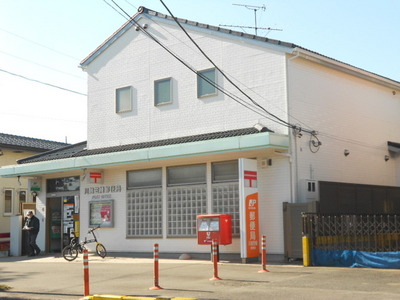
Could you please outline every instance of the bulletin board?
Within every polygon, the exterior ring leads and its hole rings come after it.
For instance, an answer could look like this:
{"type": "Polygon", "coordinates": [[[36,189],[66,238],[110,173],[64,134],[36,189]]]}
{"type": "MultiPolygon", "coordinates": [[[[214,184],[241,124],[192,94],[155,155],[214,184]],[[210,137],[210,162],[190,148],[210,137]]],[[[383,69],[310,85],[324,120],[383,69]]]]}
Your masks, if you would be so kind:
{"type": "Polygon", "coordinates": [[[90,227],[94,227],[99,225],[102,227],[114,227],[114,200],[110,199],[110,200],[89,201],[89,225],[90,227]]]}

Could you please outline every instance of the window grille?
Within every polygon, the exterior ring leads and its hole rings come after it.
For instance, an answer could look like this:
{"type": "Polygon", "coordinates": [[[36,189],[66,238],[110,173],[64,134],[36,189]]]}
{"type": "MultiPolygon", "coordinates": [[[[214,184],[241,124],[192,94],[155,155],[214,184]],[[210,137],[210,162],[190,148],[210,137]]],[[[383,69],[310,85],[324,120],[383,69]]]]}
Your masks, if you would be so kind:
{"type": "Polygon", "coordinates": [[[167,200],[168,237],[196,237],[196,216],[202,214],[207,214],[207,193],[205,184],[200,185],[190,185],[178,187],[168,187],[167,192],[168,195],[167,200]]]}
{"type": "Polygon", "coordinates": [[[162,188],[150,188],[148,189],[135,189],[127,191],[127,237],[162,237],[162,188]]]}

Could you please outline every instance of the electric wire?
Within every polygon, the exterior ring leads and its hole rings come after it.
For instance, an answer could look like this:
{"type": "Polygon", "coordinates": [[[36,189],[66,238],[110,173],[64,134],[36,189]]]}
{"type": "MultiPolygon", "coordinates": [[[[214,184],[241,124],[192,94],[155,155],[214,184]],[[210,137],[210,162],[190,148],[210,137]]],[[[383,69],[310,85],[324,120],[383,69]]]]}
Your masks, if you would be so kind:
{"type": "Polygon", "coordinates": [[[217,66],[214,62],[202,49],[193,39],[176,18],[162,0],[160,0],[160,1],[174,20],[181,29],[190,40],[203,55],[222,75],[228,82],[232,85],[242,94],[247,98],[256,106],[269,115],[275,118],[284,124],[289,127],[292,127],[292,125],[274,114],[268,111],[248,95],[236,84],[217,66]]]}
{"type": "Polygon", "coordinates": [[[21,36],[9,31],[2,28],[0,28],[0,31],[2,31],[14,36],[23,40],[27,41],[31,43],[47,49],[64,56],[74,60],[79,60],[79,59],[70,55],[44,45],[36,42],[25,37],[21,36]]]}
{"type": "MultiPolygon", "coordinates": [[[[258,111],[256,110],[261,108],[259,107],[253,108],[249,106],[250,104],[241,99],[237,96],[225,90],[213,81],[209,79],[191,66],[171,50],[163,44],[156,38],[148,32],[135,20],[113,0],[110,0],[129,18],[123,17],[130,22],[132,22],[136,25],[138,29],[151,39],[158,44],[171,55],[185,66],[194,73],[200,77],[208,83],[232,99],[243,106],[264,117],[283,126],[287,126],[286,122],[282,122],[278,120],[275,120],[271,118],[266,116],[258,111]]],[[[105,2],[109,5],[111,5],[104,0],[103,0],[105,2]]]]}
{"type": "Polygon", "coordinates": [[[52,84],[48,83],[38,80],[34,79],[18,74],[2,69],[0,69],[0,72],[3,72],[10,75],[25,79],[26,80],[31,81],[48,86],[59,89],[69,92],[77,94],[84,96],[86,96],[88,95],[77,91],[62,87],[52,84]]]}
{"type": "Polygon", "coordinates": [[[82,79],[82,77],[57,69],[51,67],[26,59],[20,57],[6,52],[0,50],[0,53],[15,58],[19,60],[33,64],[50,70],[53,71],[58,72],[62,74],[66,75],[80,79],[82,79]]]}
{"type": "MultiPolygon", "coordinates": [[[[154,19],[150,18],[146,15],[143,16],[149,21],[157,25],[172,37],[184,45],[189,49],[196,55],[200,55],[199,52],[185,42],[169,31],[167,29],[154,19]]],[[[268,102],[278,110],[286,114],[294,120],[303,125],[302,128],[310,128],[310,126],[301,121],[289,113],[278,106],[273,102],[268,102]]],[[[237,82],[239,83],[245,88],[249,90],[257,96],[266,101],[269,101],[265,99],[265,98],[252,88],[241,82],[241,81],[231,74],[224,71],[225,74],[227,74],[237,82]]],[[[314,131],[310,129],[306,129],[307,131],[305,132],[312,132],[314,131]]],[[[266,118],[265,115],[260,115],[265,118],[266,118]]],[[[132,5],[133,7],[137,9],[136,7],[132,5]]],[[[124,1],[127,2],[127,0],[124,1]]]]}
{"type": "MultiPolygon", "coordinates": [[[[381,149],[385,149],[385,147],[378,146],[378,147],[366,144],[361,141],[343,138],[323,132],[317,132],[313,130],[303,128],[297,125],[287,126],[286,122],[282,124],[273,119],[267,117],[262,113],[238,101],[238,99],[243,100],[239,98],[234,100],[240,104],[262,116],[284,126],[291,128],[295,131],[297,130],[305,132],[310,134],[310,143],[314,147],[318,147],[317,151],[313,151],[310,147],[311,152],[316,153],[319,149],[322,144],[318,138],[317,134],[331,139],[361,146],[371,148],[381,149]]],[[[129,19],[116,10],[117,14],[118,13],[130,22],[134,22],[138,26],[139,30],[145,34],[150,38],[157,43],[173,56],[176,58],[193,72],[200,76],[201,74],[191,67],[176,55],[149,33],[146,31],[128,14],[117,4],[112,0],[115,5],[129,17],[129,19]]],[[[205,76],[203,79],[212,85],[225,94],[229,93],[225,91],[218,86],[214,85],[214,82],[210,81],[205,76]]],[[[231,98],[236,96],[234,95],[226,95],[231,98]]],[[[153,20],[148,18],[146,18],[157,24],[159,24],[153,20]]],[[[105,2],[111,7],[115,10],[110,4],[103,0],[105,2]]],[[[187,44],[183,42],[185,45],[191,49],[187,44]]],[[[291,118],[296,119],[292,115],[291,118]]],[[[299,121],[300,123],[304,124],[303,122],[299,121]]]]}

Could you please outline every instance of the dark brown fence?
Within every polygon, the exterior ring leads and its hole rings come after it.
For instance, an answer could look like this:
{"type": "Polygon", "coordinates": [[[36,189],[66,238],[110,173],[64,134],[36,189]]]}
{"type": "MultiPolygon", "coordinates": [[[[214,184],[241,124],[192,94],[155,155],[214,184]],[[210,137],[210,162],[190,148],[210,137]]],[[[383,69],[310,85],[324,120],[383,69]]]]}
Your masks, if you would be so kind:
{"type": "Polygon", "coordinates": [[[354,250],[372,252],[388,252],[400,250],[400,215],[391,215],[387,214],[383,215],[328,215],[304,213],[302,216],[303,233],[309,236],[312,249],[333,250],[354,250]]]}

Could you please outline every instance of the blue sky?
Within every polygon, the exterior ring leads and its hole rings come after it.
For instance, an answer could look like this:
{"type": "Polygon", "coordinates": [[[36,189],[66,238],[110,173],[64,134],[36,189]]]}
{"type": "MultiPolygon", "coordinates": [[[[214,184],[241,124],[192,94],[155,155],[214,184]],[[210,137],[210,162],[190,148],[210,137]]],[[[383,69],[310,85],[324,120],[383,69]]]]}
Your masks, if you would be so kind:
{"type": "MultiPolygon", "coordinates": [[[[0,110],[0,132],[37,138],[74,143],[86,140],[86,97],[78,93],[86,94],[86,75],[78,66],[80,61],[84,58],[127,20],[110,7],[112,0],[0,0],[0,71],[0,99],[2,106],[0,110]],[[10,73],[68,89],[66,91],[21,78],[10,73]]],[[[292,43],[363,69],[400,82],[400,19],[398,15],[400,11],[400,1],[396,0],[254,0],[163,0],[174,15],[178,17],[213,25],[233,25],[254,26],[254,11],[245,7],[233,4],[251,5],[260,7],[265,5],[266,9],[257,11],[257,26],[281,29],[283,31],[257,31],[259,35],[292,43]]],[[[159,0],[113,0],[132,16],[140,5],[167,14],[166,10],[159,0]]],[[[254,33],[254,29],[244,29],[249,33],[254,33]]],[[[240,32],[240,28],[232,28],[240,32]]]]}

